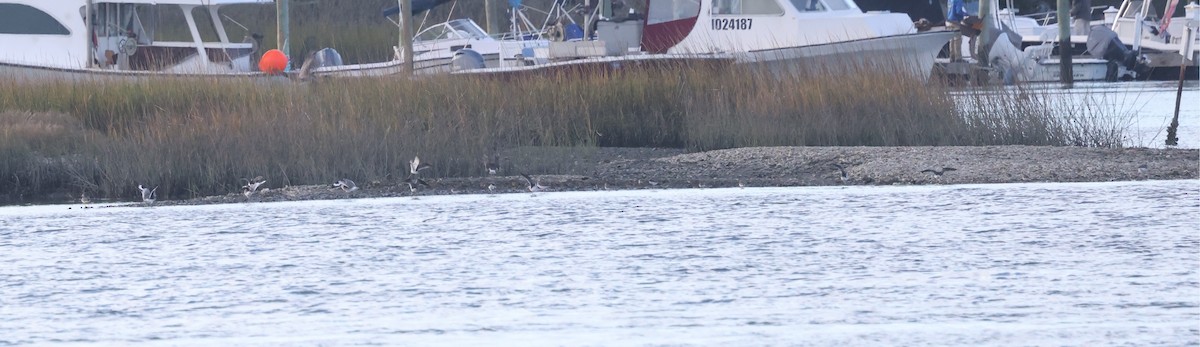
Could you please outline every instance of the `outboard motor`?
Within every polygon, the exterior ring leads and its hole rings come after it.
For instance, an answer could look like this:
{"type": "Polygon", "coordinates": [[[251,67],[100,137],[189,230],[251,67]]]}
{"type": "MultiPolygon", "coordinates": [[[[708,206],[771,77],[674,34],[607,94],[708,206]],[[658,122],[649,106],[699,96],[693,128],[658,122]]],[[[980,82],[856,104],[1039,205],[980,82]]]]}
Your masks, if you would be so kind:
{"type": "Polygon", "coordinates": [[[987,42],[991,43],[991,47],[986,47],[986,51],[988,55],[988,61],[991,66],[998,68],[1004,80],[1005,84],[1013,84],[1019,77],[1023,78],[1026,72],[1027,68],[1026,64],[1032,63],[1021,49],[1021,38],[1017,33],[1004,24],[999,29],[990,31],[992,36],[987,42]]]}
{"type": "Polygon", "coordinates": [[[1121,42],[1117,34],[1107,27],[1103,26],[1092,27],[1088,37],[1087,48],[1088,54],[1095,57],[1099,57],[1109,62],[1106,77],[1106,81],[1116,81],[1119,67],[1140,72],[1145,70],[1144,65],[1139,61],[1137,52],[1133,51],[1121,42]]]}
{"type": "Polygon", "coordinates": [[[315,53],[314,56],[316,67],[324,67],[339,66],[343,65],[342,57],[340,55],[337,51],[331,48],[323,48],[315,53]]]}
{"type": "Polygon", "coordinates": [[[465,48],[456,52],[450,63],[451,71],[459,71],[486,68],[484,57],[479,53],[469,48],[465,48]]]}

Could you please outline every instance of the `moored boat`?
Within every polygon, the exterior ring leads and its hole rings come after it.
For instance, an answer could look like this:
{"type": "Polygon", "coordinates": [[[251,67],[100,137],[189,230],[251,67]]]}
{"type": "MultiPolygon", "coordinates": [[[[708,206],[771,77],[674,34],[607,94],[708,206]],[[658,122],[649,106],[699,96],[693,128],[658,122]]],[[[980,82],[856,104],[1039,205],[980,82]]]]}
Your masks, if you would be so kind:
{"type": "MultiPolygon", "coordinates": [[[[1028,82],[1054,82],[1060,80],[1060,51],[1072,54],[1072,74],[1075,81],[1161,78],[1178,79],[1178,70],[1182,64],[1194,75],[1200,55],[1200,38],[1190,26],[1195,27],[1200,21],[1200,5],[1189,3],[1183,16],[1173,16],[1170,10],[1175,8],[1178,0],[1161,1],[1157,4],[1166,6],[1161,20],[1151,1],[1125,0],[1119,8],[1094,7],[1092,13],[1103,13],[1102,17],[1093,15],[1088,34],[1074,31],[1068,39],[1072,46],[1068,49],[1059,49],[1058,26],[1052,12],[1020,16],[1012,10],[1011,0],[1008,8],[998,11],[996,20],[1013,40],[1011,47],[1001,39],[989,51],[989,63],[996,64],[998,59],[1002,69],[1012,70],[1015,79],[1028,82]],[[1181,64],[1185,55],[1190,63],[1181,64]],[[1186,41],[1191,41],[1190,47],[1185,47],[1186,41]],[[1155,71],[1166,71],[1162,75],[1155,71]]],[[[938,63],[950,74],[967,74],[979,60],[972,59],[959,63],[946,59],[938,63]]],[[[969,47],[964,46],[964,51],[970,51],[969,47]]]]}
{"type": "Polygon", "coordinates": [[[58,1],[0,0],[0,76],[38,79],[47,78],[72,79],[105,77],[122,78],[136,78],[150,76],[258,76],[252,61],[259,45],[248,31],[241,41],[235,42],[228,33],[220,9],[225,6],[237,4],[270,4],[269,0],[64,0],[58,1]],[[158,20],[160,14],[167,15],[176,20],[158,20]]]}
{"type": "MultiPolygon", "coordinates": [[[[473,67],[499,67],[508,64],[523,64],[524,57],[532,55],[532,49],[546,46],[548,41],[539,39],[523,40],[501,40],[491,37],[470,18],[460,18],[429,26],[415,35],[413,42],[414,75],[424,75],[448,73],[456,69],[453,63],[455,58],[468,54],[478,60],[473,67]]],[[[404,56],[400,49],[393,47],[395,52],[394,59],[384,62],[318,67],[313,69],[313,75],[323,77],[353,77],[384,76],[404,73],[404,56]]]]}
{"type": "MultiPolygon", "coordinates": [[[[905,14],[864,12],[851,0],[649,0],[645,17],[638,14],[619,20],[602,20],[596,24],[596,42],[551,42],[547,51],[560,53],[548,55],[545,64],[470,70],[457,73],[489,73],[523,71],[536,71],[543,67],[559,69],[575,65],[629,64],[636,61],[674,59],[732,60],[737,63],[761,65],[780,72],[817,66],[833,68],[868,65],[900,70],[925,78],[929,78],[937,52],[957,33],[948,31],[919,32],[905,14]],[[560,52],[573,50],[588,53],[575,56],[560,52]],[[604,56],[597,56],[595,50],[603,50],[604,56]]],[[[600,14],[599,18],[613,18],[613,14],[600,14]]]]}

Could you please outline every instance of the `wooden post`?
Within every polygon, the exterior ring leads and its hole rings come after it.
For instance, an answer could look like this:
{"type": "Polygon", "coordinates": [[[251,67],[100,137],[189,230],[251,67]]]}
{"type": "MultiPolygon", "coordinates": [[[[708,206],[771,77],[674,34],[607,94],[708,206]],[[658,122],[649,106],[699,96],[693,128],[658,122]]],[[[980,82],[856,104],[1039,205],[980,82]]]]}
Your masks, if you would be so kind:
{"type": "Polygon", "coordinates": [[[1165,144],[1169,146],[1178,146],[1177,130],[1179,125],[1179,118],[1182,96],[1186,74],[1186,69],[1191,56],[1191,43],[1194,35],[1200,34],[1193,32],[1193,28],[1196,27],[1196,23],[1189,23],[1181,40],[1181,63],[1179,69],[1179,76],[1176,100],[1173,119],[1168,128],[1165,144]]]}
{"type": "Polygon", "coordinates": [[[1168,146],[1178,146],[1178,141],[1177,130],[1179,126],[1179,117],[1181,105],[1181,101],[1186,72],[1187,60],[1186,55],[1182,60],[1180,68],[1179,81],[1173,119],[1168,127],[1165,143],[1168,146]]]}
{"type": "Polygon", "coordinates": [[[285,71],[290,69],[291,64],[290,45],[290,27],[289,4],[289,0],[276,0],[277,10],[277,47],[285,56],[289,57],[287,67],[285,67],[285,71]]]}
{"type": "Polygon", "coordinates": [[[411,0],[398,0],[400,11],[398,15],[398,19],[401,27],[400,34],[400,39],[403,58],[403,67],[404,73],[411,76],[414,72],[413,45],[413,34],[412,4],[411,0]]]}
{"type": "Polygon", "coordinates": [[[1057,12],[1059,35],[1060,80],[1064,89],[1069,89],[1073,87],[1073,70],[1071,53],[1072,49],[1070,17],[1069,12],[1071,5],[1070,0],[1058,0],[1057,5],[1057,12]]]}

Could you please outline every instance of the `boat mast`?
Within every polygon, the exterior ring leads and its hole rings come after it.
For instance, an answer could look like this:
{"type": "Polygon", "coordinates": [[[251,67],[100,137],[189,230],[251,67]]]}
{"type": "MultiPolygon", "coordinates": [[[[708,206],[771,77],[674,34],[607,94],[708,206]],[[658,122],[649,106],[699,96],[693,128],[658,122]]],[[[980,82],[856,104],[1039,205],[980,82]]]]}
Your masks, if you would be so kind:
{"type": "Polygon", "coordinates": [[[92,43],[92,38],[95,36],[93,22],[93,0],[86,0],[84,19],[86,28],[86,36],[85,40],[87,49],[86,50],[86,59],[85,67],[89,68],[94,67],[94,49],[92,43]]]}
{"type": "Polygon", "coordinates": [[[1057,0],[1057,14],[1059,34],[1059,46],[1060,80],[1064,89],[1070,89],[1073,85],[1073,78],[1071,50],[1072,46],[1069,10],[1071,6],[1071,0],[1057,0]]]}
{"type": "Polygon", "coordinates": [[[1141,8],[1135,13],[1134,20],[1134,41],[1132,45],[1134,51],[1140,54],[1141,50],[1141,43],[1143,35],[1144,22],[1148,15],[1150,8],[1150,1],[1144,1],[1141,8]]]}
{"type": "MultiPolygon", "coordinates": [[[[591,25],[595,11],[588,11],[584,17],[584,41],[591,37],[592,34],[591,25]]],[[[596,0],[584,0],[584,8],[592,8],[593,4],[596,0]]]]}
{"type": "MultiPolygon", "coordinates": [[[[290,44],[289,39],[290,35],[289,6],[289,0],[276,0],[277,8],[277,47],[285,56],[289,57],[288,62],[288,66],[289,68],[291,63],[290,54],[290,44]]],[[[285,66],[285,71],[289,69],[285,66]]]]}
{"type": "Polygon", "coordinates": [[[413,35],[414,37],[412,22],[412,0],[397,0],[399,9],[398,18],[400,29],[400,46],[402,51],[403,67],[404,74],[412,75],[414,71],[413,46],[413,35]]]}
{"type": "Polygon", "coordinates": [[[998,7],[998,0],[985,0],[980,1],[979,16],[983,23],[982,28],[978,36],[978,43],[975,47],[971,47],[973,56],[977,58],[978,64],[985,67],[989,65],[989,59],[987,59],[987,52],[986,48],[990,49],[994,43],[991,39],[992,35],[993,27],[998,27],[998,23],[993,15],[994,7],[998,7]]]}
{"type": "Polygon", "coordinates": [[[484,0],[486,28],[490,35],[494,35],[498,33],[500,29],[499,22],[499,17],[495,10],[495,6],[493,6],[493,0],[484,0]]]}

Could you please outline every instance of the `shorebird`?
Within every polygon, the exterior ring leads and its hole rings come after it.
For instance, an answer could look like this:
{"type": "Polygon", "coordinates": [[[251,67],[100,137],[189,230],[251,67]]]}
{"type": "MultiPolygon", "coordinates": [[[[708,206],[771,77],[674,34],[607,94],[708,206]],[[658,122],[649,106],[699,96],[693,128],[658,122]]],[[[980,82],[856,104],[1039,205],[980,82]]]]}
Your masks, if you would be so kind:
{"type": "Polygon", "coordinates": [[[487,187],[488,191],[493,193],[496,187],[494,184],[490,184],[490,182],[487,187]]]}
{"type": "Polygon", "coordinates": [[[404,181],[409,187],[411,192],[415,192],[418,186],[423,185],[429,188],[429,184],[421,179],[415,175],[409,175],[404,181]]]}
{"type": "Polygon", "coordinates": [[[1137,169],[1139,174],[1144,174],[1148,169],[1148,165],[1146,164],[1142,164],[1137,167],[1137,169]]]}
{"type": "Polygon", "coordinates": [[[351,192],[357,190],[358,188],[355,183],[349,179],[344,178],[339,180],[333,184],[333,188],[339,188],[346,192],[351,192]]]}
{"type": "Polygon", "coordinates": [[[298,72],[295,76],[296,80],[302,82],[307,82],[313,80],[313,77],[311,73],[311,70],[316,67],[315,61],[317,61],[316,57],[318,52],[315,51],[308,54],[307,58],[301,66],[298,72]]]}
{"type": "Polygon", "coordinates": [[[156,198],[156,192],[157,186],[152,189],[146,188],[139,184],[138,188],[140,191],[142,196],[143,202],[150,203],[155,202],[156,198]]]}
{"type": "Polygon", "coordinates": [[[946,172],[952,171],[956,171],[957,169],[950,167],[944,167],[940,170],[936,169],[926,169],[921,171],[921,173],[928,173],[932,174],[934,178],[939,178],[946,172]]]}
{"type": "Polygon", "coordinates": [[[540,184],[540,180],[536,180],[527,174],[521,173],[521,176],[526,180],[528,185],[527,188],[529,191],[534,192],[542,190],[546,188],[540,184]]]}
{"type": "Polygon", "coordinates": [[[850,179],[845,169],[842,165],[835,163],[830,165],[839,170],[840,174],[840,178],[842,182],[846,182],[850,179]]]}
{"type": "Polygon", "coordinates": [[[86,192],[81,192],[80,201],[83,204],[88,204],[92,201],[90,199],[86,194],[86,192]]]}
{"type": "Polygon", "coordinates": [[[244,178],[242,180],[247,183],[242,186],[242,192],[244,196],[248,197],[256,192],[260,186],[266,183],[266,180],[261,176],[256,176],[253,180],[244,178]]]}
{"type": "Polygon", "coordinates": [[[432,167],[428,164],[421,164],[419,157],[415,156],[413,160],[410,161],[410,175],[419,175],[419,171],[427,169],[432,167]]]}
{"type": "Polygon", "coordinates": [[[490,160],[486,154],[483,159],[484,159],[485,168],[489,175],[493,175],[497,173],[499,169],[499,154],[493,153],[490,160]]]}

